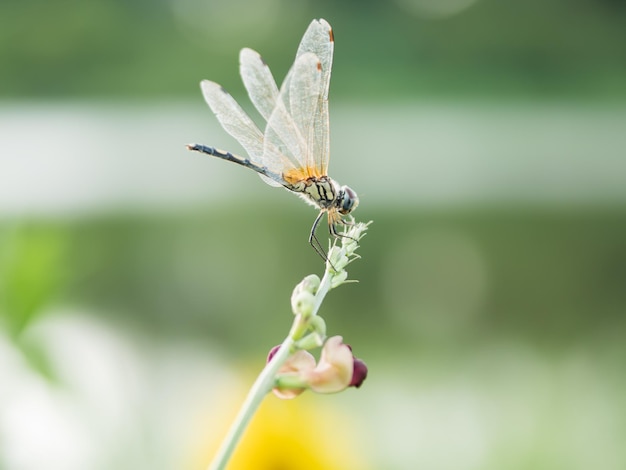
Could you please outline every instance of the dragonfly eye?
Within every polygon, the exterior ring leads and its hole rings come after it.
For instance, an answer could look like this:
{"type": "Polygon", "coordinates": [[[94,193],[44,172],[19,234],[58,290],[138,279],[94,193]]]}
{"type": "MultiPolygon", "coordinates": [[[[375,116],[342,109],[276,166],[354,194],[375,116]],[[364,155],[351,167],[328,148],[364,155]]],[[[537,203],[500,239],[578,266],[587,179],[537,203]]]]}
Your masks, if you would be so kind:
{"type": "Polygon", "coordinates": [[[343,215],[347,215],[358,206],[358,198],[356,194],[352,189],[347,186],[341,186],[341,198],[339,206],[339,212],[343,215]]]}

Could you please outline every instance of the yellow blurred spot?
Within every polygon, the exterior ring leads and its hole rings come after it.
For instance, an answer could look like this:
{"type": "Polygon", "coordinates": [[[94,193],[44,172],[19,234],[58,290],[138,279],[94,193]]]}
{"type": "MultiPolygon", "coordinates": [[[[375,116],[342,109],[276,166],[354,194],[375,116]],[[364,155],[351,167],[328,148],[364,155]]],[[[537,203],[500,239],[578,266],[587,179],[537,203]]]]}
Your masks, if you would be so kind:
{"type": "MultiPolygon", "coordinates": [[[[306,392],[293,400],[281,400],[271,394],[265,398],[236,449],[227,470],[365,470],[369,468],[362,447],[357,444],[356,426],[350,415],[335,408],[330,404],[334,396],[317,396],[310,392],[306,392]]],[[[213,411],[204,421],[205,435],[210,435],[198,449],[196,463],[190,468],[197,469],[205,469],[215,454],[245,395],[241,390],[230,390],[229,395],[224,397],[223,402],[214,404],[213,411]]]]}

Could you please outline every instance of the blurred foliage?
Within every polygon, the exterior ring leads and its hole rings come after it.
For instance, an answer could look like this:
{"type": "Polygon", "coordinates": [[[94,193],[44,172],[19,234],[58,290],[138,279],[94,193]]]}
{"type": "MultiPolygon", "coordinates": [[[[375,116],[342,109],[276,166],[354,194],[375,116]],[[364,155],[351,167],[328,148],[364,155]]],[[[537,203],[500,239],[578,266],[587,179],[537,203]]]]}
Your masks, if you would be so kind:
{"type": "Polygon", "coordinates": [[[10,337],[33,368],[49,378],[54,376],[48,362],[48,355],[41,345],[34,343],[23,337],[22,333],[54,304],[62,294],[64,283],[67,278],[66,259],[68,240],[65,229],[56,224],[48,224],[43,222],[35,224],[31,223],[4,224],[0,228],[0,323],[8,333],[10,337]]]}
{"type": "MultiPolygon", "coordinates": [[[[364,342],[384,348],[389,344],[434,348],[472,343],[488,337],[518,338],[549,348],[616,338],[626,333],[624,280],[626,276],[626,214],[622,211],[461,209],[450,211],[372,213],[375,223],[362,243],[361,254],[366,260],[354,262],[348,274],[361,282],[334,291],[323,307],[330,333],[350,331],[349,342],[364,342]]],[[[117,216],[68,222],[65,227],[71,244],[63,244],[57,228],[40,224],[11,246],[21,264],[5,263],[5,272],[16,266],[12,275],[4,274],[4,290],[13,285],[12,294],[4,299],[14,330],[40,310],[66,272],[71,273],[64,301],[117,319],[130,328],[157,335],[199,336],[246,354],[279,342],[289,321],[291,288],[307,274],[322,272],[322,262],[307,244],[308,212],[232,210],[221,212],[191,213],[168,216],[117,216]],[[59,267],[61,248],[67,249],[67,263],[59,267]]]]}
{"type": "Polygon", "coordinates": [[[61,287],[66,274],[64,258],[67,247],[67,239],[62,228],[41,223],[34,225],[8,225],[0,230],[0,311],[8,330],[13,337],[18,337],[25,328],[53,302],[61,287]]]}
{"type": "Polygon", "coordinates": [[[334,26],[337,42],[333,89],[339,96],[398,97],[419,94],[479,93],[494,96],[502,94],[613,97],[626,95],[626,9],[622,1],[600,0],[456,1],[447,4],[467,6],[444,14],[434,14],[427,9],[446,4],[443,0],[347,1],[290,2],[286,0],[163,0],[158,2],[109,0],[30,0],[26,1],[4,0],[0,6],[0,98],[13,98],[122,96],[135,98],[197,96],[197,82],[206,76],[240,92],[236,54],[246,45],[262,52],[280,82],[292,60],[296,45],[310,19],[323,16],[334,26]]]}

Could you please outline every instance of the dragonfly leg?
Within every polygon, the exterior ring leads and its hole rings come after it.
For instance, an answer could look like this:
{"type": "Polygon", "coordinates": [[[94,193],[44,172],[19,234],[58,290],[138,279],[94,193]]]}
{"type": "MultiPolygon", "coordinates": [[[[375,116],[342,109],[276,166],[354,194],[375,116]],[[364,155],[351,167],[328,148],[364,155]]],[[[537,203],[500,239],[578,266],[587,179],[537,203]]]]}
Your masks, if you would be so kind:
{"type": "Polygon", "coordinates": [[[329,231],[331,235],[335,238],[347,238],[355,241],[359,241],[358,240],[341,232],[337,231],[337,223],[346,226],[350,226],[354,225],[354,221],[347,221],[343,219],[339,218],[338,220],[332,223],[329,223],[329,231]]]}
{"type": "Polygon", "coordinates": [[[320,242],[316,235],[316,231],[320,221],[325,211],[320,211],[314,222],[310,232],[309,239],[309,243],[318,254],[326,261],[329,261],[326,253],[322,247],[320,242]]]}
{"type": "Polygon", "coordinates": [[[351,214],[347,216],[344,217],[349,217],[349,221],[345,218],[340,218],[337,222],[345,226],[353,226],[355,225],[355,221],[353,216],[351,214]]]}
{"type": "Polygon", "coordinates": [[[329,263],[332,269],[336,272],[338,271],[332,263],[328,257],[315,233],[321,219],[325,211],[321,210],[315,220],[312,227],[309,238],[309,242],[314,249],[324,260],[324,261],[329,263]]]}

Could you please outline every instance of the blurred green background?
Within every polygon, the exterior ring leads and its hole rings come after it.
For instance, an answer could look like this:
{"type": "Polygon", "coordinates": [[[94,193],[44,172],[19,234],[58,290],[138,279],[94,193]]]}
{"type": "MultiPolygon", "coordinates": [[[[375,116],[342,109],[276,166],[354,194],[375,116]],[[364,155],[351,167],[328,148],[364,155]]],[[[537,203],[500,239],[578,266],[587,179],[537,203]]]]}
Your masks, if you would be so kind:
{"type": "Polygon", "coordinates": [[[312,396],[278,404],[247,438],[262,445],[245,444],[237,468],[472,469],[626,469],[626,164],[626,4],[617,0],[502,0],[288,1],[284,0],[4,1],[0,5],[0,469],[204,468],[227,423],[225,399],[235,406],[263,364],[266,352],[285,337],[291,321],[289,297],[294,286],[308,273],[322,273],[322,263],[306,241],[315,212],[287,193],[262,184],[251,171],[185,151],[184,144],[197,141],[238,152],[242,149],[220,127],[200,95],[199,80],[217,80],[249,109],[238,73],[238,51],[245,46],[260,51],[280,83],[311,18],[326,18],[334,28],[336,42],[331,93],[331,176],[359,192],[358,221],[375,220],[349,273],[360,282],[333,291],[321,309],[331,335],[340,334],[371,368],[364,387],[335,396],[312,396]],[[294,409],[295,423],[278,417],[283,409],[294,409]],[[284,446],[301,449],[295,462],[284,446]],[[274,431],[290,429],[289,439],[274,431]]]}

